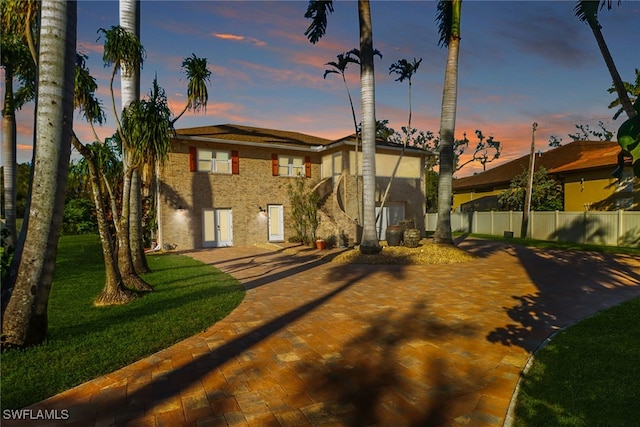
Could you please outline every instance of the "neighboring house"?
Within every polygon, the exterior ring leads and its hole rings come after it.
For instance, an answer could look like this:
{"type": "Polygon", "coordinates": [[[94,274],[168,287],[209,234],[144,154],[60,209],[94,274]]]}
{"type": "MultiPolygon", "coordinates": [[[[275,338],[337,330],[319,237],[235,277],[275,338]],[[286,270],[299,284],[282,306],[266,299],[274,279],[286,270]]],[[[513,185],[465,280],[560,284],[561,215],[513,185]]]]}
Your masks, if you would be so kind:
{"type": "MultiPolygon", "coordinates": [[[[319,237],[344,234],[351,244],[359,241],[361,229],[357,219],[363,217],[356,212],[356,188],[354,138],[349,137],[334,141],[301,133],[228,124],[222,125],[179,129],[171,142],[171,151],[168,162],[161,173],[158,234],[158,243],[174,245],[181,250],[208,247],[217,247],[288,241],[295,233],[290,215],[288,185],[296,176],[304,176],[321,197],[319,237]]],[[[413,219],[417,227],[424,231],[423,218],[425,201],[424,190],[424,156],[430,154],[422,150],[407,148],[385,204],[383,220],[392,224],[404,219],[413,219]]],[[[384,143],[378,143],[376,158],[376,199],[379,205],[401,149],[384,143]]],[[[358,165],[361,173],[362,160],[360,148],[358,165]]],[[[361,179],[359,192],[362,196],[361,179]]]]}
{"type": "MultiPolygon", "coordinates": [[[[616,167],[620,148],[617,142],[603,141],[576,141],[566,145],[535,155],[535,170],[544,167],[550,175],[564,186],[564,211],[605,210],[640,210],[640,180],[634,177],[630,162],[625,164],[621,180],[611,176],[616,167]]],[[[530,155],[522,157],[495,167],[479,174],[455,180],[453,185],[454,191],[453,211],[478,211],[499,210],[498,195],[508,188],[511,180],[516,176],[529,168],[530,155]]]]}

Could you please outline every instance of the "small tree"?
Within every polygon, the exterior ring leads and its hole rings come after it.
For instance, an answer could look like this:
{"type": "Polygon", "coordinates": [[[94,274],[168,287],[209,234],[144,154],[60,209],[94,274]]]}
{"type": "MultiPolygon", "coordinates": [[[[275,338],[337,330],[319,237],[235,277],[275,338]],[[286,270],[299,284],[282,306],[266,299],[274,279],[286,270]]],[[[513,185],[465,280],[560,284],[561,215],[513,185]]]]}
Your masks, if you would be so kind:
{"type": "Polygon", "coordinates": [[[306,183],[305,177],[299,176],[296,179],[288,184],[288,193],[291,205],[291,210],[292,220],[296,233],[293,240],[308,244],[313,243],[316,239],[316,233],[319,223],[318,208],[319,210],[320,197],[318,193],[313,191],[306,183]]]}
{"type": "MultiPolygon", "coordinates": [[[[563,197],[562,186],[554,179],[548,176],[547,170],[541,166],[534,174],[531,202],[531,208],[535,211],[554,211],[563,209],[563,197]]],[[[500,204],[504,210],[509,210],[522,211],[524,207],[526,190],[528,183],[528,172],[523,169],[522,173],[513,178],[508,189],[502,192],[498,198],[500,204]]]]}

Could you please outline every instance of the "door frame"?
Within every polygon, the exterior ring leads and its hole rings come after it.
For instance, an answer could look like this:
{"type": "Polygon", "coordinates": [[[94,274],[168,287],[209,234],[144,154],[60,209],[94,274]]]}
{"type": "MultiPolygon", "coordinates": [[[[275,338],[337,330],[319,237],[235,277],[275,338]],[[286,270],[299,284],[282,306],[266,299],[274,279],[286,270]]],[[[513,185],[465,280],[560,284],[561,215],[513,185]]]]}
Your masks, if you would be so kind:
{"type": "Polygon", "coordinates": [[[284,241],[284,206],[281,204],[267,204],[267,224],[268,242],[280,242],[284,241]],[[278,228],[281,232],[278,234],[272,234],[271,229],[272,223],[275,219],[278,223],[278,228]],[[277,218],[272,218],[272,212],[277,212],[277,218]]]}
{"type": "Polygon", "coordinates": [[[233,213],[231,208],[208,208],[203,209],[202,222],[203,220],[202,238],[202,247],[224,247],[233,246],[233,213]],[[229,239],[221,241],[220,216],[221,213],[228,213],[228,233],[229,239]],[[211,230],[206,227],[213,227],[214,236],[214,240],[206,240],[207,231],[211,231],[211,230]],[[211,218],[206,213],[213,213],[213,224],[209,224],[207,220],[211,218]]]}

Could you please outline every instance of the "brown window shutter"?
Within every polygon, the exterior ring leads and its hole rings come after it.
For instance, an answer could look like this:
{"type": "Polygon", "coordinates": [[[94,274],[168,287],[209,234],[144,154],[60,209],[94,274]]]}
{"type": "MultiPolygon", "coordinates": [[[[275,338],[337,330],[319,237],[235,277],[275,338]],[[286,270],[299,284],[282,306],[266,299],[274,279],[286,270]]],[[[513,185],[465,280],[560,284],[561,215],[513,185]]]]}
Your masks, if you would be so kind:
{"type": "Polygon", "coordinates": [[[232,174],[239,174],[239,157],[238,152],[237,150],[233,150],[232,152],[231,150],[231,162],[232,174]]]}
{"type": "Polygon", "coordinates": [[[189,147],[189,164],[190,172],[194,172],[197,171],[197,151],[196,147],[189,147]]]}
{"type": "Polygon", "coordinates": [[[311,178],[311,160],[310,156],[306,156],[305,159],[305,174],[306,178],[311,178]]]}
{"type": "Polygon", "coordinates": [[[277,176],[279,175],[279,171],[278,156],[276,153],[273,153],[272,156],[272,174],[273,176],[277,176]]]}

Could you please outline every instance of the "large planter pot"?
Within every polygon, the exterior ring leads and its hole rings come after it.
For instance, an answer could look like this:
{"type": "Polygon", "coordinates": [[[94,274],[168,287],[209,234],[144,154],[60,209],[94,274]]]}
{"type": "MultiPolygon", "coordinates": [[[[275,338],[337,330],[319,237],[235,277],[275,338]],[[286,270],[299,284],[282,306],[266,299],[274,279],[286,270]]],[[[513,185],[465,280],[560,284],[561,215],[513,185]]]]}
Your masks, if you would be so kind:
{"type": "Polygon", "coordinates": [[[410,248],[414,248],[419,246],[419,242],[421,237],[420,229],[412,228],[404,231],[404,236],[403,241],[405,246],[410,248]]]}
{"type": "Polygon", "coordinates": [[[397,225],[391,225],[387,227],[385,232],[387,244],[390,246],[399,246],[402,239],[402,228],[397,225]]]}
{"type": "Polygon", "coordinates": [[[319,250],[324,250],[325,248],[325,244],[326,244],[324,240],[317,240],[316,243],[316,248],[319,250]]]}

